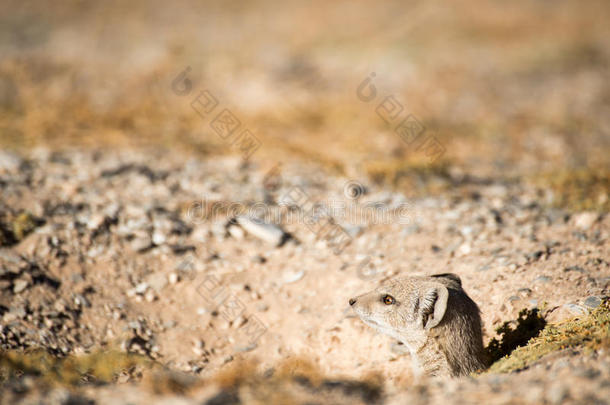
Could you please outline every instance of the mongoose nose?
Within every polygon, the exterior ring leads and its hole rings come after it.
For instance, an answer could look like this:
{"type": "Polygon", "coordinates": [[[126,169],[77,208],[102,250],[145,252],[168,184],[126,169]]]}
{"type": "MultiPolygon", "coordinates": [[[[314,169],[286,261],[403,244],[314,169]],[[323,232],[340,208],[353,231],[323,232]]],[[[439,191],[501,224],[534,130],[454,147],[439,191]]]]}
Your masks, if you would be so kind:
{"type": "Polygon", "coordinates": [[[349,302],[350,306],[352,306],[356,303],[356,299],[355,298],[351,298],[350,300],[349,298],[349,302]]]}

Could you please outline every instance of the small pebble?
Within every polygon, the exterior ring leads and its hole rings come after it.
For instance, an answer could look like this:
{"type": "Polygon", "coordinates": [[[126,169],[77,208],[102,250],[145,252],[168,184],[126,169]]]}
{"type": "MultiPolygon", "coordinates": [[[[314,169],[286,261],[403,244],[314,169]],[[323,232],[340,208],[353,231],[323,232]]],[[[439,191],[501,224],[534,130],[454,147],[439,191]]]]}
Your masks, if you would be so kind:
{"type": "Polygon", "coordinates": [[[87,298],[80,294],[78,294],[74,296],[74,302],[76,306],[81,307],[81,306],[88,307],[92,307],[88,299],[87,301],[87,298]]]}
{"type": "Polygon", "coordinates": [[[253,262],[258,264],[262,264],[266,263],[267,259],[264,257],[260,255],[255,255],[252,259],[253,262]]]}
{"type": "Polygon", "coordinates": [[[599,216],[596,212],[584,212],[577,214],[574,218],[574,225],[582,230],[588,230],[597,220],[599,216]]]}
{"type": "Polygon", "coordinates": [[[18,294],[22,292],[28,287],[28,283],[27,280],[19,279],[20,280],[16,280],[13,287],[13,292],[16,294],[18,294]]]}
{"type": "Polygon", "coordinates": [[[152,290],[150,290],[146,292],[145,296],[145,300],[148,302],[152,302],[156,299],[156,295],[154,291],[152,290]]]}
{"type": "Polygon", "coordinates": [[[142,282],[137,285],[134,290],[136,294],[144,294],[148,288],[148,284],[144,282],[142,282]]]}
{"type": "Polygon", "coordinates": [[[284,283],[287,284],[293,283],[298,281],[302,279],[303,278],[305,274],[305,270],[299,270],[301,271],[292,272],[288,272],[284,273],[283,278],[284,283]]]}
{"type": "Polygon", "coordinates": [[[134,251],[141,252],[145,251],[146,250],[151,247],[152,242],[150,238],[151,237],[144,236],[140,236],[135,238],[130,242],[131,247],[134,251]]]}
{"type": "Polygon", "coordinates": [[[255,343],[251,343],[253,344],[234,346],[234,350],[237,352],[248,352],[253,350],[257,348],[257,344],[255,343]]]}
{"type": "Polygon", "coordinates": [[[87,228],[90,230],[94,230],[100,227],[100,225],[104,222],[105,218],[105,216],[101,214],[93,214],[87,223],[87,228]]]}
{"type": "Polygon", "coordinates": [[[567,309],[571,314],[579,316],[583,316],[588,314],[588,310],[584,307],[580,305],[571,303],[567,303],[569,304],[564,304],[564,306],[563,307],[567,309]]]}
{"type": "Polygon", "coordinates": [[[546,391],[546,400],[552,404],[559,404],[563,402],[568,396],[569,392],[568,388],[563,384],[556,382],[546,391]]]}
{"type": "Polygon", "coordinates": [[[150,287],[158,293],[161,292],[168,282],[168,279],[165,274],[161,272],[151,274],[148,278],[147,276],[146,282],[150,287]]]}
{"type": "Polygon", "coordinates": [[[157,231],[155,231],[152,236],[152,242],[156,245],[162,245],[164,242],[165,244],[166,239],[165,235],[161,232],[157,231]]]}
{"type": "Polygon", "coordinates": [[[584,304],[585,306],[593,309],[598,307],[601,305],[602,301],[600,297],[596,296],[590,296],[585,299],[584,304]]]}
{"type": "Polygon", "coordinates": [[[408,347],[405,345],[399,342],[392,342],[390,346],[391,352],[398,355],[405,355],[410,353],[408,347]]]}
{"type": "Polygon", "coordinates": [[[490,269],[492,267],[488,264],[486,264],[481,266],[476,270],[480,272],[481,271],[486,271],[490,269]]]}
{"type": "Polygon", "coordinates": [[[233,238],[240,240],[244,238],[245,236],[245,232],[242,228],[235,226],[231,226],[227,228],[229,233],[233,238]]]}
{"type": "Polygon", "coordinates": [[[231,232],[237,232],[231,228],[236,228],[232,223],[239,225],[239,228],[260,239],[279,247],[285,243],[291,236],[279,226],[275,224],[264,222],[263,220],[246,216],[238,216],[229,223],[228,229],[232,236],[240,238],[244,235],[236,236],[231,232]]]}
{"type": "Polygon", "coordinates": [[[469,255],[472,249],[470,245],[471,244],[465,243],[458,248],[458,253],[462,256],[469,255]]]}

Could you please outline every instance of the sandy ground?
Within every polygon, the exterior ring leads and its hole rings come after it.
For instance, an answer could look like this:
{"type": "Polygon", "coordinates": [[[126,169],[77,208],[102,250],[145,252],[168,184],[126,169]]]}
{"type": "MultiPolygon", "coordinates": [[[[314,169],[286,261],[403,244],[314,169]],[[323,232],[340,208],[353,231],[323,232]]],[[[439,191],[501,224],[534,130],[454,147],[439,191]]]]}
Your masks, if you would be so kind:
{"type": "MultiPolygon", "coordinates": [[[[355,318],[348,305],[348,298],[376,287],[381,281],[398,275],[454,272],[461,277],[465,289],[481,308],[486,341],[495,336],[494,329],[505,321],[516,319],[520,309],[538,307],[547,320],[556,322],[585,313],[607,295],[610,284],[609,217],[587,212],[573,214],[544,207],[550,196],[518,183],[466,184],[440,197],[411,199],[356,179],[334,177],[317,168],[293,162],[276,169],[244,163],[238,158],[181,160],[165,153],[107,152],[90,153],[75,151],[52,153],[40,148],[26,159],[12,154],[2,154],[2,209],[14,215],[23,210],[40,220],[36,229],[18,243],[2,249],[1,341],[3,348],[41,347],[60,355],[72,355],[119,346],[121,350],[142,353],[170,369],[209,378],[243,360],[255,360],[257,372],[267,372],[288,359],[307,359],[323,375],[356,380],[375,374],[383,378],[388,403],[399,403],[406,391],[425,402],[428,395],[453,398],[452,392],[487,392],[491,398],[538,402],[550,394],[574,400],[588,395],[602,402],[608,399],[608,354],[604,351],[586,355],[569,351],[553,356],[527,372],[482,377],[444,384],[413,382],[409,356],[389,338],[378,334],[355,318]],[[235,213],[261,217],[282,227],[292,237],[279,247],[227,223],[235,213]],[[319,202],[346,234],[345,245],[314,231],[320,209],[310,211],[308,204],[294,204],[295,189],[305,193],[310,201],[319,202]],[[552,390],[555,373],[568,373],[560,395],[552,390]],[[573,379],[587,370],[597,370],[584,386],[573,379]],[[520,397],[523,386],[532,391],[532,397],[520,397]],[[407,387],[422,384],[417,395],[407,387]],[[494,386],[508,387],[497,392],[494,386]]],[[[104,402],[109,390],[119,396],[107,403],[131,403],[116,392],[129,391],[130,384],[89,390],[88,395],[104,402]]],[[[138,381],[135,377],[125,377],[121,382],[138,381]]]]}

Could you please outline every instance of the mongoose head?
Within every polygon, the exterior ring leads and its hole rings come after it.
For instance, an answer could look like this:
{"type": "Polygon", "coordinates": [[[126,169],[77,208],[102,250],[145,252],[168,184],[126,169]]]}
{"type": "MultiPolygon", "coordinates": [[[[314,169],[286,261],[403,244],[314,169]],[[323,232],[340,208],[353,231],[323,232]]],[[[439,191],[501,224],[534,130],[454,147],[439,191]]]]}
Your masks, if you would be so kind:
{"type": "Polygon", "coordinates": [[[460,277],[453,274],[439,274],[431,276],[401,278],[387,283],[372,291],[349,300],[350,305],[364,322],[375,329],[400,341],[408,347],[412,354],[427,357],[433,356],[438,351],[448,365],[449,372],[454,375],[465,374],[483,367],[482,337],[480,316],[478,307],[462,289],[460,277]]]}
{"type": "Polygon", "coordinates": [[[431,278],[410,277],[389,282],[368,293],[352,298],[349,302],[361,319],[370,326],[407,344],[410,348],[415,350],[424,344],[431,329],[439,325],[445,315],[449,293],[447,287],[442,283],[431,278]]]}

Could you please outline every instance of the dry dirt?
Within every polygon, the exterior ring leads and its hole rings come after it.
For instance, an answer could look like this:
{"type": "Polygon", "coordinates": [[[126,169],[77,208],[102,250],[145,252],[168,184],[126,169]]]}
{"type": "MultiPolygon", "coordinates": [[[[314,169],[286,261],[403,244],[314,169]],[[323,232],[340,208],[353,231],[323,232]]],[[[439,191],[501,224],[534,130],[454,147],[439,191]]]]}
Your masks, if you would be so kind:
{"type": "MultiPolygon", "coordinates": [[[[256,361],[255,371],[267,374],[287,360],[308,360],[321,376],[351,380],[371,379],[374,374],[383,380],[383,403],[403,403],[403,397],[448,399],[455,402],[485,398],[490,402],[560,402],[565,399],[603,403],[610,393],[608,378],[610,360],[607,347],[587,354],[576,349],[553,354],[523,372],[437,382],[413,381],[408,355],[387,336],[378,335],[353,316],[347,299],[375,287],[381,281],[397,275],[454,272],[462,278],[465,289],[481,308],[487,342],[502,322],[516,319],[520,309],[538,307],[550,323],[585,314],[610,292],[609,216],[590,212],[572,214],[545,206],[548,195],[517,182],[459,186],[442,197],[410,198],[352,179],[335,177],[311,165],[284,163],[281,170],[243,162],[238,158],[181,160],[164,152],[51,152],[40,148],[27,157],[2,153],[2,207],[5,225],[20,223],[27,212],[33,232],[1,249],[1,342],[4,349],[42,348],[62,357],[112,348],[146,355],[169,369],[208,378],[246,360],[256,361]],[[310,229],[315,213],[306,206],[286,208],[295,189],[305,192],[310,200],[319,202],[349,236],[347,247],[310,229]],[[279,224],[293,237],[278,247],[226,223],[237,213],[261,217],[279,224]]],[[[130,384],[142,376],[125,374],[118,385],[78,388],[82,395],[107,403],[144,403],[149,391],[130,384]]],[[[28,398],[29,390],[10,389],[10,384],[2,389],[9,401],[28,398]]],[[[208,388],[192,394],[196,404],[218,393],[208,388]]],[[[320,394],[318,401],[333,401],[320,394]]]]}

